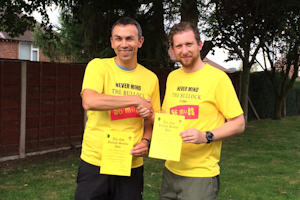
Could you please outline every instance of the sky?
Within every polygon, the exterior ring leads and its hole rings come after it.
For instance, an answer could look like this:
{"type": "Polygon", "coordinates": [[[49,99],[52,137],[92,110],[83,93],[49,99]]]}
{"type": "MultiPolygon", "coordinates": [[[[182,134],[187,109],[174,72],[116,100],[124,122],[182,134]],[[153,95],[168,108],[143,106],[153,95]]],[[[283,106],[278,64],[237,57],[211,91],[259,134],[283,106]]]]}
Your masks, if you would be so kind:
{"type": "MultiPolygon", "coordinates": [[[[59,19],[58,21],[59,15],[59,11],[58,7],[53,4],[51,7],[47,7],[46,9],[49,16],[50,22],[51,23],[56,26],[59,26],[59,19]]],[[[37,12],[35,12],[37,11],[33,12],[33,17],[39,22],[41,22],[41,15],[37,12]]]]}
{"type": "Polygon", "coordinates": [[[225,61],[228,57],[228,55],[225,50],[215,47],[214,50],[215,50],[215,54],[213,55],[211,50],[209,53],[206,57],[207,58],[222,66],[227,69],[232,68],[239,68],[242,64],[242,62],[240,61],[236,61],[236,60],[225,62],[225,61]]]}

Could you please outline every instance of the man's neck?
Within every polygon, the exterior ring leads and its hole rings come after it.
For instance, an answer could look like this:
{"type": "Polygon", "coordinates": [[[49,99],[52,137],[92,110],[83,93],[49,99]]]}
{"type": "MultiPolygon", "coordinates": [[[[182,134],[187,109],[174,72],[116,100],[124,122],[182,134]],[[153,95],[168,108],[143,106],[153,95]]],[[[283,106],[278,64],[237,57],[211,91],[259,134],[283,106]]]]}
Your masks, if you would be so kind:
{"type": "Polygon", "coordinates": [[[198,58],[200,59],[195,60],[197,61],[192,64],[193,65],[187,66],[181,66],[183,67],[183,71],[186,73],[192,73],[200,70],[204,67],[205,63],[202,61],[200,57],[198,58]]]}
{"type": "Polygon", "coordinates": [[[120,66],[124,68],[131,69],[135,69],[137,66],[137,60],[135,59],[126,61],[122,61],[116,57],[115,60],[116,63],[120,66]]]}

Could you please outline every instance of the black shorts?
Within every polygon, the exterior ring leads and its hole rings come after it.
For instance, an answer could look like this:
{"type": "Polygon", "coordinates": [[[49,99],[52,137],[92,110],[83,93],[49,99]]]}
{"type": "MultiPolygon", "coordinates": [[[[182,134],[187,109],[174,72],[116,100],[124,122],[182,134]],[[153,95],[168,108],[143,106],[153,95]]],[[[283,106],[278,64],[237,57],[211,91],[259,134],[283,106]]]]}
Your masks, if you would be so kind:
{"type": "Polygon", "coordinates": [[[82,160],[81,161],[78,169],[77,182],[77,186],[75,194],[75,200],[142,200],[143,186],[143,166],[136,168],[131,169],[131,177],[100,174],[100,167],[92,165],[82,160]]]}

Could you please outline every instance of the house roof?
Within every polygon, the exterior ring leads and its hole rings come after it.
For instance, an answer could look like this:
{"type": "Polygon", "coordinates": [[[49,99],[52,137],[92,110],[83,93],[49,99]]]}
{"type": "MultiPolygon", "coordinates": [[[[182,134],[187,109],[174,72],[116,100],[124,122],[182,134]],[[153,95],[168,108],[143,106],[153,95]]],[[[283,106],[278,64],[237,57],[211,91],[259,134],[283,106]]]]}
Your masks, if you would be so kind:
{"type": "Polygon", "coordinates": [[[8,35],[8,33],[4,32],[0,32],[0,39],[5,40],[21,41],[24,42],[33,42],[33,34],[32,32],[27,30],[24,34],[18,37],[15,37],[13,38],[8,35]]]}
{"type": "Polygon", "coordinates": [[[225,73],[229,73],[231,72],[227,69],[218,64],[211,60],[207,58],[204,58],[203,61],[204,62],[212,66],[221,70],[222,71],[227,72],[225,73]]]}

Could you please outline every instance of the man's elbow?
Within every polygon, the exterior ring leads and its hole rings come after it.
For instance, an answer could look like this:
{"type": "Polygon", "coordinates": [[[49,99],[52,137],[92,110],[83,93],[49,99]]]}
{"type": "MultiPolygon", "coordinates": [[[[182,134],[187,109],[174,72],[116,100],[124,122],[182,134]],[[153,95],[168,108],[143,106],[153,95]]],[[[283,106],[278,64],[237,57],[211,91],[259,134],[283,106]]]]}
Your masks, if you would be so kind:
{"type": "Polygon", "coordinates": [[[87,111],[87,110],[91,110],[93,109],[92,105],[92,101],[91,101],[93,93],[93,92],[88,90],[84,90],[81,95],[82,103],[82,105],[83,109],[87,111]]]}
{"type": "Polygon", "coordinates": [[[243,133],[245,130],[245,121],[243,113],[241,116],[239,116],[238,130],[237,133],[243,133]]]}
{"type": "Polygon", "coordinates": [[[91,101],[88,100],[88,98],[82,98],[82,105],[83,109],[87,111],[88,110],[93,110],[94,108],[92,105],[91,101]]]}
{"type": "Polygon", "coordinates": [[[89,105],[86,101],[82,100],[82,105],[83,109],[87,111],[88,110],[90,110],[90,106],[89,105]]]}

